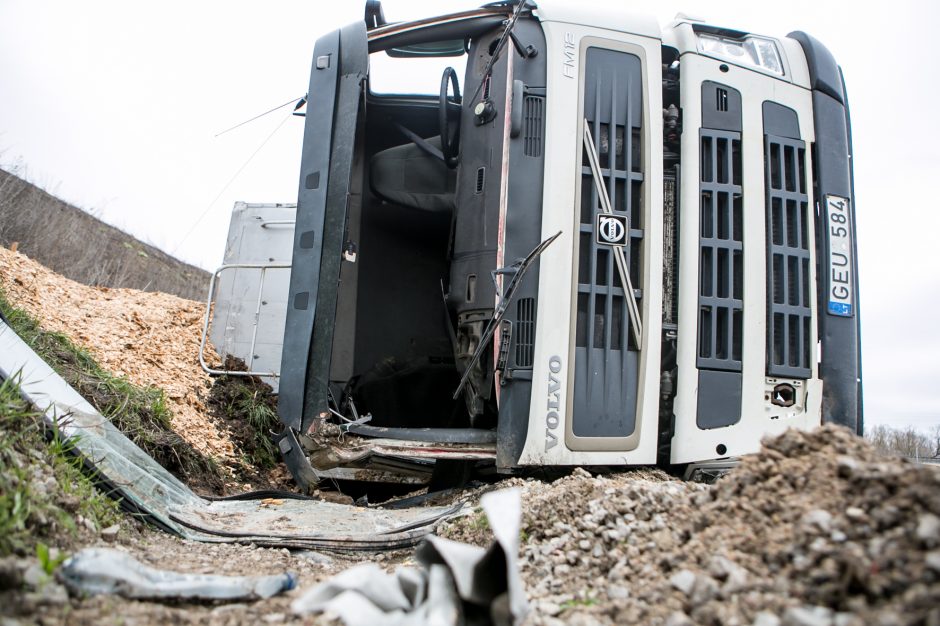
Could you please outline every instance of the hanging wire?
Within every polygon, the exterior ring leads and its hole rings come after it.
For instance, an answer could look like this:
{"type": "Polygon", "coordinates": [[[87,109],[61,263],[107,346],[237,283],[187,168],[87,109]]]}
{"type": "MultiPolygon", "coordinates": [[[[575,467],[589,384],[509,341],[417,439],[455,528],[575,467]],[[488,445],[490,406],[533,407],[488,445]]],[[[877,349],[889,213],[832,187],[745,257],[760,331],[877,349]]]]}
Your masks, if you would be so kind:
{"type": "Polygon", "coordinates": [[[170,254],[174,255],[180,247],[190,236],[212,207],[221,197],[253,159],[257,155],[284,124],[286,121],[292,117],[292,113],[288,113],[284,118],[264,140],[258,147],[238,169],[234,174],[202,211],[197,219],[189,228],[181,239],[177,241],[176,245],[173,249],[170,254]]]}
{"type": "Polygon", "coordinates": [[[240,123],[235,125],[216,134],[212,137],[216,138],[240,127],[287,106],[293,103],[298,103],[294,110],[295,112],[306,100],[305,96],[300,98],[294,98],[263,113],[257,115],[240,123]]]}

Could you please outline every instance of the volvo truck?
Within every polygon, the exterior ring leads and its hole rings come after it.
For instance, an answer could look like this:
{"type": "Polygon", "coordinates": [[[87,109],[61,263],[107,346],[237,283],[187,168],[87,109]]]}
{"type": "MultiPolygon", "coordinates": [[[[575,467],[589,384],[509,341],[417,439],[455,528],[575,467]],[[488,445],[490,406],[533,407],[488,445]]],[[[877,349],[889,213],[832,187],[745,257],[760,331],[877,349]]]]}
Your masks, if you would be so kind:
{"type": "MultiPolygon", "coordinates": [[[[682,15],[663,28],[652,18],[588,3],[519,0],[411,22],[388,23],[379,2],[367,2],[364,19],[316,40],[308,92],[292,250],[255,256],[285,259],[280,368],[267,374],[278,380],[281,450],[298,483],[396,473],[419,482],[435,472],[470,466],[503,473],[556,466],[614,467],[658,464],[679,467],[718,465],[758,449],[761,438],[791,428],[809,429],[830,422],[862,431],[859,301],[849,108],[841,69],[825,46],[804,31],[778,37],[716,25],[682,15]]],[[[261,289],[248,298],[262,311],[261,289]]]]}

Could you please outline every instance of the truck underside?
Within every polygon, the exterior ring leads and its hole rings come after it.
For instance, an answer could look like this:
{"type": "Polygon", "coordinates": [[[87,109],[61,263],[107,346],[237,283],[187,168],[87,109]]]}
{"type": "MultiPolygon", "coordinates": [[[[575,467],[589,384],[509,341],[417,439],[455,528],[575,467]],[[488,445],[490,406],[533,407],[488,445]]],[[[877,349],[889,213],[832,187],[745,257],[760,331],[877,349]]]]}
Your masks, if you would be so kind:
{"type": "Polygon", "coordinates": [[[365,20],[317,40],[311,77],[279,378],[279,413],[286,428],[278,444],[300,484],[331,478],[380,479],[386,471],[425,481],[435,467],[513,471],[528,467],[719,463],[757,449],[761,437],[790,427],[809,428],[831,420],[861,432],[861,388],[849,125],[841,73],[826,49],[802,32],[775,40],[680,19],[665,30],[628,13],[605,16],[540,4],[506,3],[413,23],[387,24],[373,5],[365,20]],[[369,56],[464,58],[465,71],[445,70],[437,96],[376,94],[369,56]]]}

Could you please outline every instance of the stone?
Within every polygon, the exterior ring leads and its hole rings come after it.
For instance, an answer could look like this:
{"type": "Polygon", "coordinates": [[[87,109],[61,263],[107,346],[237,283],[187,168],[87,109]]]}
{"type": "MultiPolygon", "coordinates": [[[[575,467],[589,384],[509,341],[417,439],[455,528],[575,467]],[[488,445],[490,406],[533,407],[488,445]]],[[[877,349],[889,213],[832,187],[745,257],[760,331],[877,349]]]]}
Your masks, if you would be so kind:
{"type": "MultiPolygon", "coordinates": [[[[328,565],[333,563],[333,559],[330,557],[322,553],[310,550],[305,550],[294,553],[294,556],[301,558],[320,565],[328,565]]],[[[377,561],[383,561],[387,559],[384,554],[380,553],[375,556],[377,561]]]]}
{"type": "Polygon", "coordinates": [[[935,551],[928,552],[925,556],[925,561],[928,568],[932,569],[937,572],[940,572],[940,550],[933,550],[935,551]]]}
{"type": "Polygon", "coordinates": [[[28,587],[34,589],[38,589],[46,584],[50,579],[49,575],[45,572],[38,561],[33,561],[24,569],[22,576],[22,582],[28,587]]]}
{"type": "Polygon", "coordinates": [[[781,622],[780,618],[776,615],[768,611],[760,611],[755,616],[752,626],[780,626],[781,622]]]}
{"type": "Polygon", "coordinates": [[[554,616],[558,615],[561,611],[560,605],[554,602],[548,601],[540,601],[536,606],[536,612],[543,615],[554,616]]]}
{"type": "Polygon", "coordinates": [[[690,599],[693,604],[697,606],[704,604],[715,598],[718,594],[719,589],[718,584],[714,579],[707,575],[703,574],[695,575],[695,581],[690,599]]]}
{"type": "Polygon", "coordinates": [[[690,596],[696,581],[696,575],[689,570],[683,569],[670,577],[669,581],[672,586],[687,596],[690,596]]]}
{"type": "Polygon", "coordinates": [[[919,518],[916,533],[917,538],[930,547],[932,547],[940,543],[940,518],[930,513],[924,513],[919,518]]]}
{"type": "Polygon", "coordinates": [[[845,516],[849,519],[855,521],[860,521],[865,519],[866,515],[864,510],[858,507],[849,507],[845,509],[845,516]]]}
{"type": "Polygon", "coordinates": [[[861,618],[851,613],[841,612],[835,615],[833,622],[834,626],[865,626],[865,621],[861,618]]]}
{"type": "Polygon", "coordinates": [[[679,611],[675,611],[669,615],[666,620],[664,626],[695,626],[691,618],[683,612],[679,611]]]}
{"type": "Polygon", "coordinates": [[[69,597],[67,590],[64,586],[55,582],[49,581],[37,591],[39,598],[39,603],[46,605],[63,605],[68,603],[69,597]]]}
{"type": "Polygon", "coordinates": [[[790,607],[784,613],[782,622],[783,626],[833,626],[833,612],[829,609],[824,607],[807,605],[799,607],[790,607]]]}
{"type": "Polygon", "coordinates": [[[103,539],[109,542],[115,541],[120,530],[119,524],[115,524],[101,530],[100,534],[103,539]]]}
{"type": "Polygon", "coordinates": [[[830,531],[832,520],[832,515],[827,511],[820,509],[813,509],[804,514],[801,520],[803,527],[807,529],[814,529],[826,533],[830,531]]]}

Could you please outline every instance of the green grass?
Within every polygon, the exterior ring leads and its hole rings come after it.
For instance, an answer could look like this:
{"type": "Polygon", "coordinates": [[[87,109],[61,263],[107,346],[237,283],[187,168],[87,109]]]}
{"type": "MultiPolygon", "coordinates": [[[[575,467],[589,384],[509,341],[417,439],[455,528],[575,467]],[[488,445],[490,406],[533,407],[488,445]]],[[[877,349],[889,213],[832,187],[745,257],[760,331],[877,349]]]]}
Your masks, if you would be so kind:
{"type": "Polygon", "coordinates": [[[77,532],[76,516],[87,518],[98,528],[110,526],[119,520],[118,504],[96,489],[91,478],[83,473],[81,458],[74,454],[74,440],[66,442],[57,433],[46,428],[42,419],[22,398],[15,380],[0,381],[0,556],[16,553],[23,555],[48,553],[41,540],[46,538],[59,544],[77,532]]]}
{"type": "MultiPolygon", "coordinates": [[[[273,441],[271,433],[281,429],[277,412],[276,399],[270,387],[258,378],[253,376],[222,376],[215,379],[209,395],[209,406],[216,416],[223,419],[245,463],[251,467],[263,470],[273,468],[280,459],[280,453],[273,441]]],[[[228,356],[223,369],[244,371],[245,367],[244,363],[228,356]]]]}
{"type": "Polygon", "coordinates": [[[122,377],[115,376],[103,369],[87,351],[77,346],[65,335],[43,330],[36,321],[24,312],[13,307],[0,290],[0,310],[16,333],[61,376],[130,439],[169,471],[184,479],[188,476],[199,476],[207,479],[209,483],[221,481],[221,472],[216,463],[196,450],[171,428],[170,415],[163,391],[155,387],[137,387],[122,377]]]}
{"type": "Polygon", "coordinates": [[[567,610],[582,607],[588,607],[597,605],[598,603],[597,599],[593,598],[578,598],[576,599],[568,600],[560,605],[562,610],[567,610]]]}

